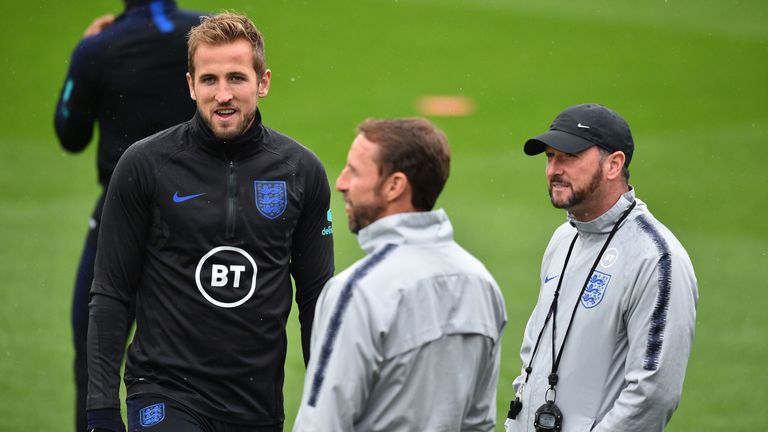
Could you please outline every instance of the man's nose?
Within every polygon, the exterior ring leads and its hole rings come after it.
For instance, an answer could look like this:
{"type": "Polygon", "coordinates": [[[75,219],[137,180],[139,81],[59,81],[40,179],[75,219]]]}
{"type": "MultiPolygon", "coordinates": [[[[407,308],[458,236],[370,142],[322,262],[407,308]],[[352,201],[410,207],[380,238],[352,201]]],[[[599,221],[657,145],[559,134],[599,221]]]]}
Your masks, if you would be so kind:
{"type": "Polygon", "coordinates": [[[562,165],[559,157],[556,155],[547,160],[546,169],[546,175],[551,178],[553,175],[562,174],[562,165]]]}
{"type": "Polygon", "coordinates": [[[348,187],[345,172],[346,174],[346,169],[344,169],[338,176],[335,184],[336,190],[341,192],[346,191],[348,187]]]}
{"type": "Polygon", "coordinates": [[[233,96],[230,90],[227,85],[221,85],[217,90],[215,97],[216,102],[220,104],[227,103],[232,100],[233,96]]]}

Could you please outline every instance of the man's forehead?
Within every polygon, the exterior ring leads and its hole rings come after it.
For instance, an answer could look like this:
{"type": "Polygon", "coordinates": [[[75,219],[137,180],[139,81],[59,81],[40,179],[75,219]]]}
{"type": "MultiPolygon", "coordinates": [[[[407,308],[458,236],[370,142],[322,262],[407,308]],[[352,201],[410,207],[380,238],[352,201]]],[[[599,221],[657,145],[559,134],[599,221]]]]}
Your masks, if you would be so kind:
{"type": "Polygon", "coordinates": [[[197,48],[194,54],[193,61],[196,67],[202,67],[206,66],[211,67],[222,66],[226,65],[230,67],[234,65],[238,65],[251,68],[253,67],[254,54],[250,44],[243,39],[239,39],[230,43],[214,44],[201,43],[197,48]]]}
{"type": "Polygon", "coordinates": [[[368,139],[363,133],[359,133],[354,139],[352,147],[356,149],[361,152],[370,153],[374,153],[378,150],[378,145],[374,142],[368,139]]]}
{"type": "Polygon", "coordinates": [[[358,164],[362,163],[366,164],[369,163],[376,164],[376,158],[378,154],[378,145],[374,142],[369,140],[362,133],[357,135],[352,144],[349,151],[349,160],[356,160],[358,164]]]}

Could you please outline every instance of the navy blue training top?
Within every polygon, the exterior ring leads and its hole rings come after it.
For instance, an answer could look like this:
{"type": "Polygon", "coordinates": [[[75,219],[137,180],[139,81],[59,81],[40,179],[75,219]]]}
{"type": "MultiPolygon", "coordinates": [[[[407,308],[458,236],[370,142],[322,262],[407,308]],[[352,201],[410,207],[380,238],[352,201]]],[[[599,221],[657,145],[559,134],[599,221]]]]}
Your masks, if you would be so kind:
{"type": "Polygon", "coordinates": [[[128,397],[144,393],[161,394],[194,409],[198,413],[227,423],[248,424],[253,431],[282,430],[284,420],[283,399],[284,367],[287,346],[286,327],[294,295],[301,327],[302,348],[307,361],[316,301],[327,280],[334,274],[334,263],[330,190],[326,173],[318,157],[300,143],[262,124],[258,110],[253,125],[243,134],[227,142],[217,138],[199,115],[132,145],[118,163],[106,195],[93,281],[88,340],[89,374],[88,410],[119,408],[119,370],[125,342],[127,305],[136,298],[136,332],[127,353],[125,376],[128,397]]]}
{"type": "Polygon", "coordinates": [[[174,0],[127,1],[127,8],[112,24],[96,35],[84,38],[73,51],[69,70],[56,108],[55,119],[55,130],[63,148],[74,153],[83,150],[91,140],[95,122],[99,126],[98,171],[99,182],[106,187],[119,158],[131,144],[159,131],[190,119],[195,111],[195,103],[190,97],[185,77],[187,70],[187,49],[186,36],[192,26],[198,25],[202,14],[180,10],[174,0]]]}

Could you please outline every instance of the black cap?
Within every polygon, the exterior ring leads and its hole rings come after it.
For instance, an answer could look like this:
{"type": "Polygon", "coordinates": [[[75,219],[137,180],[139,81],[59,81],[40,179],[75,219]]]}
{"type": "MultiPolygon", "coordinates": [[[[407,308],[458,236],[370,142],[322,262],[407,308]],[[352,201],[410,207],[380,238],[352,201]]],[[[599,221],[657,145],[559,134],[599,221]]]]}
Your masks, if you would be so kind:
{"type": "Polygon", "coordinates": [[[634,144],[629,125],[619,114],[608,108],[598,104],[590,103],[570,107],[561,112],[554,120],[550,126],[549,131],[527,141],[524,146],[524,150],[527,155],[535,155],[545,151],[545,147],[549,146],[565,153],[578,153],[594,145],[598,146],[611,152],[622,151],[626,158],[625,165],[629,165],[634,151],[634,144]]]}

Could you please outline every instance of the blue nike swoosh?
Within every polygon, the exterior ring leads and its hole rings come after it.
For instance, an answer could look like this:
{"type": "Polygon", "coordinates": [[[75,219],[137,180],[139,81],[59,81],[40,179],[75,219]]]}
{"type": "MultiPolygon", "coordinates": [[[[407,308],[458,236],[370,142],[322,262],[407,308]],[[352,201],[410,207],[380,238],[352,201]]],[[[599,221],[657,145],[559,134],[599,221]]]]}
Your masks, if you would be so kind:
{"type": "Polygon", "coordinates": [[[173,197],[173,201],[176,203],[180,203],[200,196],[205,195],[205,193],[193,194],[192,195],[180,196],[179,197],[178,192],[176,192],[173,197]]]}
{"type": "Polygon", "coordinates": [[[545,276],[544,282],[545,284],[549,282],[554,279],[555,279],[560,275],[557,275],[550,277],[548,276],[549,275],[545,276]]]}

